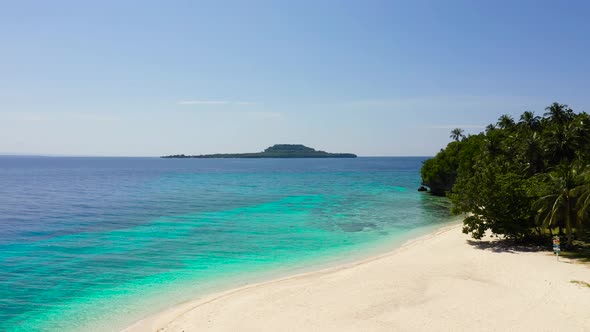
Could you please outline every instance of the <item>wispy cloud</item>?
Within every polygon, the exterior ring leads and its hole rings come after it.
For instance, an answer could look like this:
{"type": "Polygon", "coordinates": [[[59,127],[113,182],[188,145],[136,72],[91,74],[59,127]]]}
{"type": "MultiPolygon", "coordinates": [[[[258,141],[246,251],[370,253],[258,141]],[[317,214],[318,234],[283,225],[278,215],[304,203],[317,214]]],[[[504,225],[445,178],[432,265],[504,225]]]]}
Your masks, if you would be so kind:
{"type": "Polygon", "coordinates": [[[74,112],[52,112],[48,111],[40,112],[23,112],[11,111],[1,112],[0,110],[0,115],[10,116],[12,119],[16,119],[20,121],[31,122],[65,121],[79,120],[83,121],[100,122],[111,122],[120,120],[120,118],[114,114],[100,113],[88,113],[82,112],[78,113],[74,112]]]}
{"type": "Polygon", "coordinates": [[[215,105],[226,104],[230,103],[228,101],[216,100],[187,100],[185,101],[178,101],[177,104],[180,105],[215,105]]]}
{"type": "Polygon", "coordinates": [[[341,103],[341,107],[349,108],[374,109],[410,109],[414,110],[431,109],[506,109],[508,104],[511,108],[519,110],[525,109],[539,102],[538,100],[529,97],[507,96],[476,96],[461,95],[457,96],[428,96],[404,98],[405,97],[386,99],[364,100],[349,101],[341,103]]]}
{"type": "Polygon", "coordinates": [[[46,118],[37,114],[23,114],[21,118],[23,121],[32,122],[38,122],[46,120],[46,118]]]}
{"type": "Polygon", "coordinates": [[[215,100],[185,100],[183,101],[179,101],[175,104],[180,105],[253,105],[257,103],[245,101],[237,101],[215,100]]]}
{"type": "Polygon", "coordinates": [[[486,127],[484,125],[468,124],[443,124],[437,125],[439,124],[435,124],[433,125],[427,125],[419,126],[419,128],[428,129],[453,129],[457,128],[466,129],[482,129],[486,127]]]}
{"type": "Polygon", "coordinates": [[[119,120],[119,117],[114,115],[104,114],[82,113],[68,113],[66,115],[76,119],[92,121],[107,122],[115,121],[119,120]]]}
{"type": "Polygon", "coordinates": [[[252,110],[252,108],[241,108],[236,106],[251,106],[255,105],[260,106],[260,104],[255,102],[247,101],[212,100],[185,100],[176,102],[177,105],[196,105],[198,106],[225,105],[229,107],[218,108],[208,107],[196,108],[188,108],[191,110],[202,112],[218,114],[232,114],[238,116],[244,116],[260,118],[265,118],[265,119],[281,117],[283,113],[272,111],[268,111],[252,110]],[[230,107],[235,106],[237,107],[230,107]]]}
{"type": "Polygon", "coordinates": [[[251,112],[245,112],[245,114],[246,114],[253,117],[268,118],[276,118],[281,116],[283,115],[279,112],[265,111],[253,111],[251,112]]]}

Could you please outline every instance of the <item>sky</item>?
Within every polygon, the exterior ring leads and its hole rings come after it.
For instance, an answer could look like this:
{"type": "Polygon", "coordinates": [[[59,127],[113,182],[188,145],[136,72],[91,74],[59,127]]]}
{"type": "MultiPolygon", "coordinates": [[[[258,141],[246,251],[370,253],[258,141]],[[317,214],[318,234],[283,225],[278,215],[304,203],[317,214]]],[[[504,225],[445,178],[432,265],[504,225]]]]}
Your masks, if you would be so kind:
{"type": "Polygon", "coordinates": [[[260,1],[50,1],[0,1],[0,154],[19,154],[119,156],[155,156],[180,153],[193,154],[260,151],[275,143],[297,143],[332,152],[351,152],[363,156],[426,156],[435,154],[450,141],[449,133],[455,126],[476,134],[504,113],[517,117],[527,109],[542,115],[546,106],[555,101],[570,105],[575,111],[590,111],[590,2],[586,1],[260,1]]]}

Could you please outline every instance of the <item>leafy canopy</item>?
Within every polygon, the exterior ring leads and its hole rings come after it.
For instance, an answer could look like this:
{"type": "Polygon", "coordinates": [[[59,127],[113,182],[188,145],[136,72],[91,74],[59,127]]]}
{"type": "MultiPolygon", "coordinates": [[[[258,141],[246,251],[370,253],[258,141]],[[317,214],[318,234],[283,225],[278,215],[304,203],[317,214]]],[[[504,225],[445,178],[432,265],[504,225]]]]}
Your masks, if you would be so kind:
{"type": "Polygon", "coordinates": [[[438,195],[448,195],[453,205],[453,212],[466,215],[463,232],[469,233],[475,238],[480,238],[488,231],[511,238],[525,240],[535,234],[540,235],[557,227],[561,232],[564,228],[570,245],[576,230],[588,226],[590,215],[590,148],[590,117],[586,112],[577,113],[567,106],[556,102],[546,108],[542,118],[531,111],[524,112],[517,123],[510,115],[503,114],[495,124],[489,124],[481,134],[465,136],[463,130],[456,128],[451,133],[452,141],[433,158],[425,161],[421,171],[423,184],[430,188],[431,193],[438,195]]]}

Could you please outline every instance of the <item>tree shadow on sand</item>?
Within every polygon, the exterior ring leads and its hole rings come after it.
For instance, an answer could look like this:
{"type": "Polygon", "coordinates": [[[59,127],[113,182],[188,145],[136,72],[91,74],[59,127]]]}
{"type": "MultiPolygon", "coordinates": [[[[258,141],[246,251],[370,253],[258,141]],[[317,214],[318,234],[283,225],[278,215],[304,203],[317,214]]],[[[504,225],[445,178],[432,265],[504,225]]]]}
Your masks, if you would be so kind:
{"type": "Polygon", "coordinates": [[[467,240],[468,244],[478,249],[492,251],[498,253],[508,253],[531,252],[550,252],[546,246],[536,245],[525,245],[521,243],[516,242],[512,240],[504,239],[498,239],[494,240],[467,240]]]}
{"type": "MultiPolygon", "coordinates": [[[[512,253],[512,254],[528,252],[544,252],[548,254],[552,253],[551,248],[547,245],[524,244],[516,242],[512,240],[504,239],[495,239],[493,240],[467,240],[467,243],[473,247],[482,250],[486,250],[498,253],[512,253]]],[[[590,262],[590,246],[584,246],[581,241],[576,241],[573,250],[563,251],[560,253],[560,257],[572,259],[574,261],[589,264],[590,262]]]]}

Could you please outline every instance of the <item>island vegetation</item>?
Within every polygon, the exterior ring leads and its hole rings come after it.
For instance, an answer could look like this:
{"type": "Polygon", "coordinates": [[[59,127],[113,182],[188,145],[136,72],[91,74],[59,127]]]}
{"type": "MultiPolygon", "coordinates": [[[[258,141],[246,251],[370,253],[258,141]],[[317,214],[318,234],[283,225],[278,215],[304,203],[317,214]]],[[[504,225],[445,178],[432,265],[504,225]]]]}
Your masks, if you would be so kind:
{"type": "Polygon", "coordinates": [[[164,156],[161,158],[356,158],[357,156],[351,153],[329,153],[324,151],[320,151],[300,144],[276,144],[266,149],[262,152],[250,153],[213,154],[199,155],[174,155],[164,156]]]}
{"type": "Polygon", "coordinates": [[[457,128],[451,132],[452,141],[433,158],[425,161],[421,171],[423,183],[434,195],[446,195],[452,203],[452,211],[457,214],[465,214],[463,232],[479,240],[488,230],[493,234],[520,241],[546,240],[555,233],[565,237],[566,247],[571,247],[575,239],[587,238],[590,216],[590,117],[586,112],[577,113],[564,104],[554,103],[547,107],[542,117],[526,110],[517,121],[508,115],[502,115],[495,124],[488,125],[484,132],[474,135],[464,135],[464,130],[457,128]]]}

